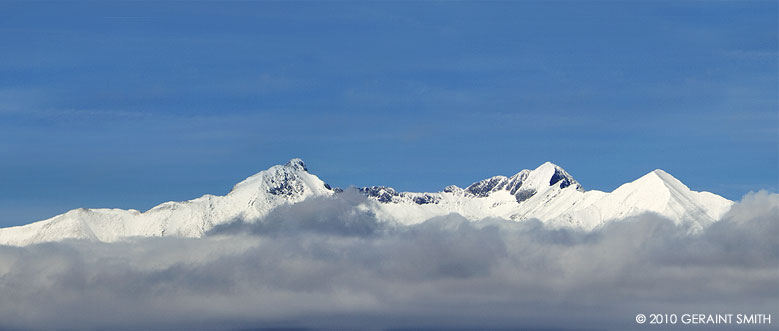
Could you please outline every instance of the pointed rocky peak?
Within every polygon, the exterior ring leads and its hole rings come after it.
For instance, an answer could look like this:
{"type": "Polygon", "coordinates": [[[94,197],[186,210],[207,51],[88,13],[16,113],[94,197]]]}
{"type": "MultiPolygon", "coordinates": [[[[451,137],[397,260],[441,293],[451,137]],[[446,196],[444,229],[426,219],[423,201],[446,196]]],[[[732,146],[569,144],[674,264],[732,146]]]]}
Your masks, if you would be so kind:
{"type": "Polygon", "coordinates": [[[559,166],[549,161],[546,161],[537,167],[534,171],[545,169],[550,169],[559,168],[559,166]]]}
{"type": "Polygon", "coordinates": [[[285,167],[289,167],[298,170],[305,171],[307,172],[308,170],[303,160],[299,158],[293,158],[285,164],[285,167]]]}
{"type": "Polygon", "coordinates": [[[500,176],[495,176],[472,184],[465,189],[466,192],[478,197],[485,197],[495,192],[503,190],[507,191],[512,195],[516,196],[518,203],[528,199],[540,191],[552,186],[558,185],[562,189],[572,186],[578,190],[582,190],[581,186],[573,177],[560,167],[550,162],[546,162],[533,170],[529,170],[525,169],[510,177],[500,176]]]}
{"type": "Polygon", "coordinates": [[[581,185],[567,172],[559,166],[551,162],[544,162],[544,163],[528,173],[526,177],[522,182],[522,189],[539,191],[548,187],[557,185],[561,188],[572,186],[576,187],[576,189],[581,190],[581,185]]]}
{"type": "Polygon", "coordinates": [[[523,170],[510,177],[500,176],[496,176],[479,181],[468,186],[465,191],[477,197],[485,197],[497,191],[507,191],[512,195],[516,196],[518,203],[527,200],[538,192],[552,186],[558,186],[562,189],[572,186],[581,191],[583,187],[573,177],[560,167],[550,162],[546,162],[533,170],[523,170]]]}
{"type": "Polygon", "coordinates": [[[450,185],[444,188],[443,192],[448,193],[460,193],[464,191],[463,189],[455,185],[450,185]]]}
{"type": "Polygon", "coordinates": [[[316,176],[309,173],[307,168],[302,159],[294,158],[284,165],[277,165],[253,175],[235,185],[229,195],[250,194],[254,194],[257,192],[264,192],[273,196],[296,197],[302,197],[312,194],[317,195],[333,193],[332,189],[316,176]]]}

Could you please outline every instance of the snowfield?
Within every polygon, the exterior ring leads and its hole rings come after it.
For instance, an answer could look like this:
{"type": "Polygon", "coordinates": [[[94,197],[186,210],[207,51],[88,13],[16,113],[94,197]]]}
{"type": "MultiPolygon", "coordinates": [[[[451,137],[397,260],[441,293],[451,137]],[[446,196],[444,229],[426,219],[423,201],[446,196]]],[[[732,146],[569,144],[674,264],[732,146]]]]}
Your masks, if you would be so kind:
{"type": "MultiPolygon", "coordinates": [[[[734,203],[716,194],[692,191],[680,181],[662,170],[655,170],[609,193],[598,191],[585,191],[575,179],[558,165],[547,162],[532,170],[523,170],[510,177],[496,176],[474,183],[465,189],[450,185],[440,192],[428,193],[398,192],[391,188],[377,186],[357,189],[369,198],[355,208],[372,215],[379,221],[407,225],[417,224],[438,216],[458,214],[470,221],[495,218],[517,221],[536,219],[550,226],[591,230],[613,221],[647,213],[653,213],[689,227],[690,231],[698,231],[722,218],[734,203]]],[[[295,204],[314,197],[326,198],[343,194],[342,190],[331,188],[315,175],[309,173],[302,159],[293,159],[284,165],[277,165],[251,176],[239,183],[225,196],[206,195],[184,202],[166,202],[145,211],[114,209],[76,209],[48,219],[26,225],[0,229],[0,244],[18,246],[69,239],[84,239],[105,242],[113,242],[134,237],[202,237],[216,227],[238,221],[251,223],[262,222],[265,216],[278,207],[295,204]]]]}

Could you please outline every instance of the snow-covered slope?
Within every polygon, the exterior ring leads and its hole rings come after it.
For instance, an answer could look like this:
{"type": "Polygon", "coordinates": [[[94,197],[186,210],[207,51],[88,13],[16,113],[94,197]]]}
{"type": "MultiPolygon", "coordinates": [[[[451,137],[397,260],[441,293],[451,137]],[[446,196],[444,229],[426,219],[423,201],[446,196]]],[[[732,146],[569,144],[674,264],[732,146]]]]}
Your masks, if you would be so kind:
{"type": "Polygon", "coordinates": [[[457,213],[475,221],[489,216],[516,220],[542,216],[543,212],[552,212],[557,209],[551,205],[547,206],[550,211],[537,210],[532,216],[524,217],[526,211],[519,206],[536,206],[537,196],[545,196],[553,193],[578,196],[584,193],[580,184],[561,168],[547,161],[534,170],[523,170],[511,177],[495,176],[472,184],[464,189],[454,186],[448,186],[443,192],[425,193],[397,192],[391,188],[381,187],[372,187],[361,189],[364,193],[380,202],[380,205],[374,206],[375,212],[380,218],[411,224],[418,223],[435,216],[457,213]]]}
{"type": "MultiPolygon", "coordinates": [[[[648,212],[655,213],[680,223],[689,222],[696,227],[702,227],[721,218],[730,208],[733,202],[711,193],[692,191],[678,180],[661,170],[655,170],[633,182],[622,185],[613,192],[587,191],[569,174],[559,166],[547,162],[533,170],[523,170],[511,177],[497,176],[474,183],[465,189],[450,185],[441,192],[429,193],[397,192],[391,188],[374,186],[360,189],[368,198],[368,202],[360,206],[371,211],[381,220],[406,224],[419,223],[436,216],[458,213],[471,220],[495,217],[519,221],[534,218],[556,226],[568,226],[592,229],[607,222],[648,212]]],[[[254,175],[239,183],[225,196],[206,195],[186,202],[166,202],[146,211],[111,209],[76,209],[49,219],[22,226],[0,229],[0,244],[19,245],[67,239],[88,239],[109,242],[136,236],[163,236],[200,237],[215,226],[237,220],[258,221],[278,206],[296,203],[315,196],[330,196],[338,193],[309,171],[301,159],[292,159],[285,165],[275,166],[254,175]]]]}
{"type": "Polygon", "coordinates": [[[712,193],[692,191],[681,182],[663,170],[657,169],[647,174],[633,182],[622,185],[612,192],[603,196],[584,208],[577,208],[564,215],[564,219],[559,221],[564,221],[588,228],[592,228],[609,221],[637,215],[648,212],[655,213],[680,223],[685,222],[691,223],[698,229],[720,219],[732,206],[733,202],[712,193]]]}
{"type": "Polygon", "coordinates": [[[395,192],[392,188],[376,187],[361,189],[368,195],[381,203],[372,207],[380,218],[410,224],[418,223],[435,216],[458,213],[472,220],[495,217],[519,221],[534,218],[552,225],[592,229],[609,221],[647,213],[655,213],[679,223],[691,222],[694,228],[699,228],[717,220],[729,210],[733,202],[709,192],[695,192],[662,170],[655,170],[633,182],[625,184],[610,193],[598,191],[584,191],[581,185],[560,167],[548,162],[533,170],[523,170],[510,177],[496,176],[475,183],[464,189],[453,186],[447,187],[443,192],[425,193],[395,192]]]}
{"type": "Polygon", "coordinates": [[[166,236],[199,237],[216,225],[239,219],[251,221],[259,219],[280,205],[299,202],[311,196],[333,195],[334,191],[315,175],[310,174],[302,160],[293,158],[285,165],[279,165],[258,173],[235,185],[231,191],[225,196],[206,195],[192,200],[181,202],[166,202],[142,213],[136,210],[106,209],[76,209],[49,219],[22,226],[0,229],[0,244],[11,245],[25,245],[33,243],[74,238],[79,239],[91,239],[109,242],[132,236],[166,236]]]}

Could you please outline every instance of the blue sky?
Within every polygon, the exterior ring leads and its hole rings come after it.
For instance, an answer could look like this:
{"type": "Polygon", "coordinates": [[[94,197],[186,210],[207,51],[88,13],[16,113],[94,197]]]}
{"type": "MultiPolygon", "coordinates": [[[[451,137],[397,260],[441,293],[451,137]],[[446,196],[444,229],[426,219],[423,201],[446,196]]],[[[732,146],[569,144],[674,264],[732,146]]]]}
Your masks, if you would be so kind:
{"type": "Polygon", "coordinates": [[[0,9],[0,226],[23,224],[79,207],[111,207],[145,209],[164,201],[190,199],[205,193],[225,194],[236,181],[293,157],[303,157],[311,171],[334,186],[389,185],[401,190],[437,191],[450,184],[463,185],[497,174],[509,175],[549,160],[564,167],[588,189],[611,190],[658,167],[668,171],[694,189],[712,191],[734,200],[751,190],[776,190],[779,183],[779,51],[776,2],[679,1],[671,2],[385,2],[365,4],[356,2],[31,2],[2,1],[0,9]]]}

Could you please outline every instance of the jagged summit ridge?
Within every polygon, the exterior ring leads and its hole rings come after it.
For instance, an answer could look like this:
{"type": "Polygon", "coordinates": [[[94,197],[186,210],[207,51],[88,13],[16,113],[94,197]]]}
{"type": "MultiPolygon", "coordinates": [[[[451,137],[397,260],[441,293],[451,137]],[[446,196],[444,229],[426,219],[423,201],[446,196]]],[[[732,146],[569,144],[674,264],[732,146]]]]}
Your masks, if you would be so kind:
{"type": "Polygon", "coordinates": [[[284,165],[287,167],[294,168],[294,169],[307,172],[308,170],[303,160],[299,158],[293,158],[284,165]]]}
{"type": "Polygon", "coordinates": [[[306,166],[302,159],[298,158],[293,158],[284,165],[277,165],[253,175],[235,185],[229,194],[236,194],[244,190],[249,190],[264,189],[271,193],[271,191],[284,192],[288,192],[288,189],[284,189],[280,186],[298,186],[297,193],[302,193],[301,189],[304,178],[309,178],[310,175],[306,166]]]}
{"type": "Polygon", "coordinates": [[[565,170],[549,161],[532,170],[522,170],[511,177],[495,176],[476,182],[463,189],[453,185],[447,186],[442,192],[430,193],[398,192],[391,188],[375,186],[361,189],[368,197],[377,201],[376,214],[388,220],[399,220],[405,223],[417,223],[436,216],[440,216],[455,212],[473,220],[489,217],[496,217],[519,221],[534,218],[555,226],[569,226],[592,229],[608,222],[649,212],[669,218],[679,223],[692,221],[699,228],[720,219],[729,209],[733,202],[712,193],[692,191],[673,176],[659,169],[645,175],[633,182],[625,184],[610,194],[595,190],[587,191],[565,170]]]}
{"type": "Polygon", "coordinates": [[[580,184],[562,168],[550,162],[546,162],[534,170],[525,169],[510,177],[499,175],[475,182],[464,189],[451,185],[445,187],[443,191],[438,193],[423,193],[399,192],[391,187],[379,186],[372,186],[359,188],[360,192],[383,203],[399,203],[406,197],[418,204],[436,203],[440,201],[437,195],[441,193],[455,193],[478,198],[486,198],[499,192],[507,192],[514,197],[518,203],[528,199],[538,192],[555,185],[561,189],[572,187],[577,190],[583,190],[580,184]]]}
{"type": "Polygon", "coordinates": [[[533,170],[525,169],[510,177],[500,176],[495,176],[472,184],[465,189],[466,192],[478,197],[487,197],[495,192],[503,190],[508,191],[511,195],[516,197],[517,202],[521,202],[526,200],[547,187],[559,184],[560,189],[572,186],[578,190],[582,190],[581,186],[573,177],[560,167],[550,162],[546,162],[533,170]]]}
{"type": "MultiPolygon", "coordinates": [[[[381,221],[409,224],[422,222],[433,217],[455,213],[472,220],[494,217],[518,221],[535,218],[554,226],[569,226],[591,229],[611,221],[648,212],[655,213],[678,222],[692,222],[700,226],[719,220],[732,204],[729,200],[708,192],[694,192],[670,174],[658,169],[609,193],[598,191],[587,191],[566,171],[553,163],[547,162],[532,170],[525,169],[509,177],[495,176],[473,183],[464,189],[451,185],[436,193],[399,192],[389,187],[375,186],[358,189],[368,198],[359,208],[368,210],[381,221]]],[[[49,219],[22,226],[0,229],[0,245],[22,245],[67,239],[82,239],[110,242],[132,237],[174,236],[183,237],[200,237],[216,226],[237,220],[260,223],[266,215],[279,206],[298,203],[312,197],[337,196],[342,190],[332,188],[315,175],[311,174],[302,159],[294,158],[283,165],[277,165],[253,175],[238,183],[225,196],[205,195],[188,201],[163,203],[146,211],[111,209],[75,209],[49,219]]]]}

